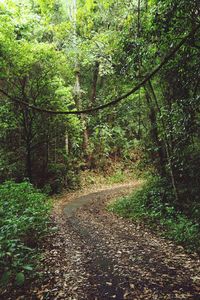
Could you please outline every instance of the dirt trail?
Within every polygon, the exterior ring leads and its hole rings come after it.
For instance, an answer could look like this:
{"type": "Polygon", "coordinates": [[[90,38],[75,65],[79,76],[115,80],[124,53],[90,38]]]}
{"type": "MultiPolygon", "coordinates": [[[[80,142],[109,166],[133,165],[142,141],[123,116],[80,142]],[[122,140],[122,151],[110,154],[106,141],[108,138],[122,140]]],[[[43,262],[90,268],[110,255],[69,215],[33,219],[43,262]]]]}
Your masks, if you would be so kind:
{"type": "Polygon", "coordinates": [[[144,227],[127,220],[118,217],[106,211],[105,207],[107,202],[116,197],[129,193],[140,183],[136,182],[132,184],[119,186],[82,195],[67,195],[62,198],[54,212],[54,222],[59,228],[58,232],[53,234],[49,237],[42,268],[45,268],[45,277],[32,287],[28,297],[14,298],[20,299],[85,300],[109,300],[116,299],[120,300],[127,299],[131,300],[140,299],[200,299],[200,261],[196,255],[187,255],[182,248],[153,234],[144,227]]]}
{"type": "MultiPolygon", "coordinates": [[[[88,283],[90,287],[84,290],[84,295],[79,299],[123,299],[124,293],[123,287],[121,289],[120,283],[122,284],[124,279],[115,273],[115,265],[112,257],[109,257],[109,247],[107,247],[107,242],[102,241],[99,235],[100,233],[97,227],[96,229],[93,224],[87,223],[87,217],[81,214],[88,211],[99,217],[100,209],[98,206],[107,199],[126,194],[138,184],[136,183],[133,185],[123,185],[116,187],[98,191],[81,196],[75,199],[64,206],[64,213],[67,218],[67,224],[82,242],[87,250],[87,258],[84,257],[85,263],[85,271],[87,274],[88,283]]],[[[78,300],[80,296],[77,295],[78,300]]]]}

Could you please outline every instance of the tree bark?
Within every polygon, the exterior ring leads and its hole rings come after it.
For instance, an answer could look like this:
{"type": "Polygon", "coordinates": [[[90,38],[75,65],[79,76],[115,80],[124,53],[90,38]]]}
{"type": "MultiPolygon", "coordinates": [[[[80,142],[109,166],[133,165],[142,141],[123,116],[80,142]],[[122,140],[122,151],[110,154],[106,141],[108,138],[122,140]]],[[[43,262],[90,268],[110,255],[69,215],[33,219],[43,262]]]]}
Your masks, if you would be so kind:
{"type": "MultiPolygon", "coordinates": [[[[171,152],[172,144],[170,148],[170,141],[168,141],[167,134],[167,132],[165,124],[162,118],[161,117],[161,121],[164,133],[165,138],[163,139],[165,147],[166,154],[169,167],[169,171],[174,192],[175,197],[177,204],[179,201],[179,195],[176,183],[176,181],[174,173],[174,169],[171,157],[171,152]]],[[[158,102],[157,97],[152,84],[150,80],[148,82],[148,86],[150,90],[150,96],[151,94],[154,100],[160,116],[161,116],[161,111],[158,102]]],[[[166,173],[165,176],[166,178],[166,173]]],[[[170,139],[171,141],[171,138],[170,139]]]]}
{"type": "Polygon", "coordinates": [[[96,99],[97,86],[99,71],[99,62],[96,61],[95,64],[93,74],[92,86],[91,99],[91,104],[94,104],[96,99]]]}
{"type": "MultiPolygon", "coordinates": [[[[84,155],[87,160],[89,159],[89,136],[87,126],[87,120],[85,115],[83,114],[81,114],[80,117],[83,130],[83,151],[84,155]]],[[[79,110],[83,109],[82,108],[81,94],[80,81],[80,74],[79,70],[76,70],[76,75],[75,92],[75,100],[78,111],[79,110]]]]}
{"type": "Polygon", "coordinates": [[[158,171],[161,177],[165,177],[166,173],[165,169],[164,156],[164,155],[161,142],[159,141],[157,124],[156,117],[156,113],[153,106],[151,102],[151,98],[149,94],[147,88],[146,91],[146,98],[149,109],[149,118],[151,126],[150,133],[150,135],[154,145],[155,145],[157,149],[156,153],[157,152],[159,160],[159,163],[156,164],[157,166],[158,171]]]}
{"type": "Polygon", "coordinates": [[[31,183],[32,181],[32,160],[31,153],[32,155],[31,150],[31,143],[29,139],[27,139],[26,148],[26,169],[27,175],[30,181],[31,183]]]}

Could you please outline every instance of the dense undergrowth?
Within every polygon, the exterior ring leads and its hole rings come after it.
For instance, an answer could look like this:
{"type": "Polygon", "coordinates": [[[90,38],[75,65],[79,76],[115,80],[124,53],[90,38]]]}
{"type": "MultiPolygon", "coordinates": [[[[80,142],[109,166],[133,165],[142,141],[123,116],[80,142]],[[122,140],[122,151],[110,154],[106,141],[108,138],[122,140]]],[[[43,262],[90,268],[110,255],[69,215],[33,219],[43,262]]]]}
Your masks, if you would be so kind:
{"type": "Polygon", "coordinates": [[[79,187],[84,188],[91,186],[98,185],[96,186],[106,185],[110,185],[130,182],[136,179],[144,179],[149,176],[150,172],[151,172],[150,168],[144,167],[139,160],[137,162],[133,163],[129,160],[118,160],[117,162],[110,160],[112,159],[107,159],[106,162],[104,170],[99,169],[87,170],[80,172],[80,183],[79,187]]]}
{"type": "Polygon", "coordinates": [[[39,242],[48,230],[50,203],[45,194],[43,194],[37,190],[28,182],[23,182],[18,184],[10,181],[5,183],[0,186],[0,281],[1,287],[3,287],[10,283],[20,286],[24,284],[26,277],[29,277],[33,275],[39,259],[39,242]]]}
{"type": "Polygon", "coordinates": [[[199,252],[200,250],[200,229],[199,222],[200,210],[197,205],[194,204],[189,211],[185,212],[181,211],[176,207],[176,203],[174,201],[174,196],[168,182],[156,177],[152,178],[139,189],[129,196],[117,200],[108,206],[109,211],[116,213],[123,217],[129,218],[137,221],[146,223],[154,229],[159,229],[159,233],[168,238],[178,243],[183,245],[186,249],[199,252]]]}

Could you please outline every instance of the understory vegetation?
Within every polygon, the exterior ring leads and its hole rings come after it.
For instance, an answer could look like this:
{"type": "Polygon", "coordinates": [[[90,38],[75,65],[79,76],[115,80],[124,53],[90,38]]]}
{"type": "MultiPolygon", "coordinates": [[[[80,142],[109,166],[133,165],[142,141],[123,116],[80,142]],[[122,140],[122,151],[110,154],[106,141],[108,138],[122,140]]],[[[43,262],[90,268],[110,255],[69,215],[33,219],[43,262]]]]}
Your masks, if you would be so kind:
{"type": "Polygon", "coordinates": [[[28,182],[19,183],[19,184],[10,181],[0,185],[0,279],[0,283],[1,287],[14,282],[15,286],[20,286],[24,284],[26,277],[31,277],[35,272],[39,258],[39,251],[38,253],[39,244],[42,238],[48,231],[50,205],[50,201],[47,200],[47,196],[38,191],[28,182]]]}
{"type": "Polygon", "coordinates": [[[193,204],[193,206],[185,211],[178,209],[177,205],[174,200],[175,198],[172,192],[172,188],[170,187],[170,183],[157,177],[151,178],[132,194],[124,198],[117,199],[116,201],[108,205],[108,210],[118,214],[123,217],[131,219],[138,222],[142,222],[149,226],[160,234],[184,246],[189,250],[200,252],[200,205],[198,202],[193,204]]]}
{"type": "Polygon", "coordinates": [[[122,1],[110,0],[23,0],[0,0],[0,206],[0,274],[3,282],[12,281],[23,282],[26,272],[31,271],[39,238],[46,232],[49,206],[43,193],[49,195],[60,193],[64,190],[81,188],[82,184],[96,182],[95,173],[100,174],[110,184],[119,183],[148,173],[147,184],[132,196],[116,202],[111,209],[124,216],[143,220],[152,225],[157,224],[163,228],[166,236],[184,244],[191,249],[199,249],[200,195],[200,33],[200,11],[199,0],[126,0],[122,1]],[[80,175],[88,176],[83,183],[80,175]],[[121,165],[114,170],[117,163],[121,165]]]}

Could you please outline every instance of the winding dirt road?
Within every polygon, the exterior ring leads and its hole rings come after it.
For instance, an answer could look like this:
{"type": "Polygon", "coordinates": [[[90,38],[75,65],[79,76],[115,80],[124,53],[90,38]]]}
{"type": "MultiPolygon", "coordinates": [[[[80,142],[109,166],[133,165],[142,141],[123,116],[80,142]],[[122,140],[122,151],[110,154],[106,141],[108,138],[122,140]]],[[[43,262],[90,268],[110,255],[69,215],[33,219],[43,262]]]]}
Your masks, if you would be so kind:
{"type": "Polygon", "coordinates": [[[120,300],[127,299],[133,300],[138,299],[200,299],[200,263],[197,256],[185,254],[183,248],[154,235],[144,227],[118,217],[106,211],[105,207],[107,202],[116,197],[130,193],[139,183],[136,182],[130,185],[125,185],[71,197],[70,202],[67,194],[59,203],[54,214],[54,222],[58,227],[58,232],[50,236],[42,268],[45,268],[45,277],[41,283],[33,286],[28,298],[19,297],[18,299],[87,300],[109,300],[116,299],[120,300]]]}

